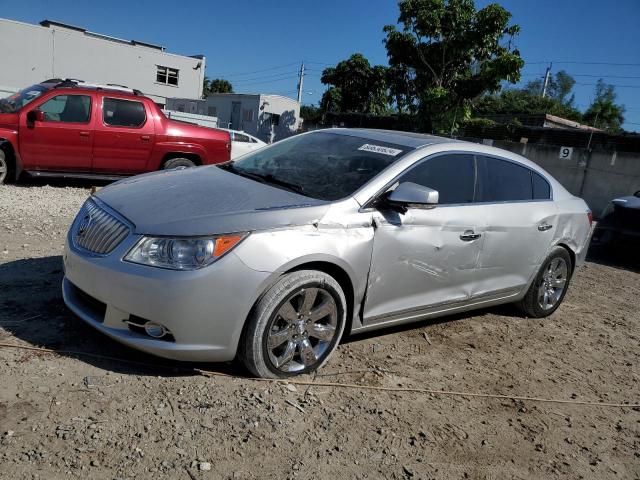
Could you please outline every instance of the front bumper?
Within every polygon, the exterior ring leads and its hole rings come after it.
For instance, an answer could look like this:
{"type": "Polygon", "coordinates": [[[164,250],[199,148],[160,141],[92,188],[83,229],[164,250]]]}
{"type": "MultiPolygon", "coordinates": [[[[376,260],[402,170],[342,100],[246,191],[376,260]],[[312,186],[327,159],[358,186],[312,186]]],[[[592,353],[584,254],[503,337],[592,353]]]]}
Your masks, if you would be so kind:
{"type": "Polygon", "coordinates": [[[232,252],[208,267],[194,271],[175,271],[133,264],[121,260],[140,237],[132,234],[109,255],[100,257],[87,255],[70,247],[68,237],[64,255],[65,276],[62,287],[64,302],[80,318],[101,332],[126,345],[165,358],[189,361],[228,361],[234,358],[243,325],[255,301],[267,286],[270,273],[250,269],[232,252]],[[158,323],[169,329],[173,336],[172,340],[158,340],[130,328],[127,321],[136,317],[158,323]]]}

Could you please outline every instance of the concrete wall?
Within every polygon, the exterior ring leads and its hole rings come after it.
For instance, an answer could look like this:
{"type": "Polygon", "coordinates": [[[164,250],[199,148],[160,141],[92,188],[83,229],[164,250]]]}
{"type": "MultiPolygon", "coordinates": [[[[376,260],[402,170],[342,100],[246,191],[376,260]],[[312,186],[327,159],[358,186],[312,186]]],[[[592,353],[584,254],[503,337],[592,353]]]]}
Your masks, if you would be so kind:
{"type": "Polygon", "coordinates": [[[76,78],[92,83],[105,84],[110,83],[119,84],[138,89],[163,105],[167,97],[201,98],[202,88],[205,66],[205,58],[195,58],[168,53],[156,48],[133,44],[117,39],[110,39],[91,33],[53,25],[46,27],[0,19],[0,90],[6,92],[13,92],[49,78],[76,78]],[[179,69],[179,80],[177,86],[156,83],[157,65],[179,69]]]}
{"type": "Polygon", "coordinates": [[[561,158],[561,146],[537,144],[529,144],[495,140],[469,139],[465,140],[492,145],[524,156],[542,167],[557,179],[569,192],[584,199],[593,211],[595,216],[599,217],[602,211],[613,198],[632,194],[640,189],[640,153],[612,152],[596,150],[590,152],[585,149],[573,148],[570,158],[561,158]]]}

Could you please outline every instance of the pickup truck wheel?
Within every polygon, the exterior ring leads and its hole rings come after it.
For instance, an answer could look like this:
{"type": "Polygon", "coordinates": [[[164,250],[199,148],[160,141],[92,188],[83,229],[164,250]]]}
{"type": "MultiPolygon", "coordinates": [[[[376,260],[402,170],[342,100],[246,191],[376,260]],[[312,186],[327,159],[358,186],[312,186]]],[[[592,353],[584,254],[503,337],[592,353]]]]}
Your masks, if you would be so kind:
{"type": "Polygon", "coordinates": [[[0,150],[0,184],[2,184],[6,182],[9,176],[9,166],[7,161],[5,152],[1,149],[0,150]]]}
{"type": "Polygon", "coordinates": [[[164,163],[163,169],[167,170],[174,169],[179,167],[190,168],[196,166],[195,162],[189,159],[185,158],[171,158],[164,163]]]}

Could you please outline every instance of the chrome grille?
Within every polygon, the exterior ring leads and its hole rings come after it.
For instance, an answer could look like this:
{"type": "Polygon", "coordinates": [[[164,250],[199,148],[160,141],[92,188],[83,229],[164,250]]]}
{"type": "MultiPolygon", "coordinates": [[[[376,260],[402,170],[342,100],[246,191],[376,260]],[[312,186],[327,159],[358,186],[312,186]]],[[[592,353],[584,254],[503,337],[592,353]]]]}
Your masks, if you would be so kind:
{"type": "Polygon", "coordinates": [[[75,246],[93,253],[100,254],[108,254],[116,248],[129,233],[129,227],[112,215],[108,213],[91,200],[88,200],[83,207],[78,216],[74,227],[73,238],[75,246]]]}

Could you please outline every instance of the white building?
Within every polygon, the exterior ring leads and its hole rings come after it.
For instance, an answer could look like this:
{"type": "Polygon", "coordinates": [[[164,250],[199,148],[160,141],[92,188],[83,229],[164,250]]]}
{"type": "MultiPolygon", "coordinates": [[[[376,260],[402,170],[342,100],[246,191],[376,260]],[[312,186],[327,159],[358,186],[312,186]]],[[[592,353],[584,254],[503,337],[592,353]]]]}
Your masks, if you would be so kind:
{"type": "Polygon", "coordinates": [[[189,57],[166,52],[164,47],[134,40],[129,41],[87,31],[82,28],[46,20],[37,25],[28,24],[0,18],[0,97],[5,93],[12,93],[30,85],[54,78],[71,78],[99,84],[117,84],[140,90],[161,105],[170,97],[201,98],[205,67],[205,58],[201,55],[189,57]]]}
{"type": "Polygon", "coordinates": [[[259,94],[219,93],[210,95],[204,100],[191,100],[187,98],[175,98],[167,100],[166,109],[175,111],[217,117],[219,127],[244,131],[261,139],[266,142],[281,140],[296,133],[300,124],[300,105],[296,100],[279,95],[259,94]]]}

